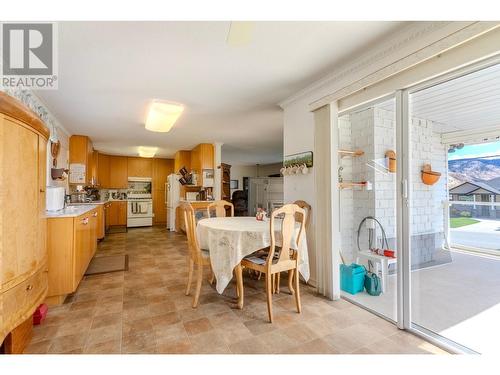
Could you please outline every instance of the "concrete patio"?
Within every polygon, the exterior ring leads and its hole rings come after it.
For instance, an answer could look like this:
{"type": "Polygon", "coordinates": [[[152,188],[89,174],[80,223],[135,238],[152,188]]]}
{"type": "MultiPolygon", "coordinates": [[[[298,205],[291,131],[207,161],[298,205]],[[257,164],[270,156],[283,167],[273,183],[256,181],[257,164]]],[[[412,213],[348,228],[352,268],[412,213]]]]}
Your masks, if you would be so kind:
{"type": "MultiPolygon", "coordinates": [[[[483,354],[498,352],[498,338],[500,334],[500,326],[497,321],[500,314],[500,258],[491,256],[479,255],[456,251],[450,251],[451,262],[427,268],[412,271],[412,322],[483,354]]],[[[375,311],[395,321],[397,315],[396,290],[397,275],[389,275],[387,293],[376,297],[368,295],[365,291],[354,296],[344,292],[344,296],[375,311]]]]}

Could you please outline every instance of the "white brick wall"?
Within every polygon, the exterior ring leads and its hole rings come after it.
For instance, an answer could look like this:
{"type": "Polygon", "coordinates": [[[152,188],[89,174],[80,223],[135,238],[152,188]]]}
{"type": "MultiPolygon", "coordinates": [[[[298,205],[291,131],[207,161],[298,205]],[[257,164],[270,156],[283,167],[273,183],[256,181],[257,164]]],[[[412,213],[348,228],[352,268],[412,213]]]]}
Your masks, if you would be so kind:
{"type": "MultiPolygon", "coordinates": [[[[384,164],[386,150],[396,150],[395,133],[395,112],[379,108],[370,108],[365,110],[344,116],[339,120],[341,149],[362,149],[365,153],[362,157],[352,158],[343,158],[341,164],[344,168],[342,174],[344,181],[370,181],[373,185],[373,190],[357,189],[345,189],[340,192],[341,206],[341,230],[342,252],[347,262],[353,261],[357,248],[356,241],[358,225],[365,216],[375,216],[382,224],[389,239],[389,245],[395,249],[396,225],[396,174],[376,172],[366,164],[375,160],[384,164]]],[[[442,202],[447,198],[447,182],[446,147],[442,145],[440,135],[433,132],[432,121],[415,118],[411,120],[412,132],[412,186],[412,214],[411,221],[413,248],[413,256],[416,263],[432,260],[432,249],[435,237],[436,247],[440,247],[443,239],[444,215],[442,202]],[[420,172],[424,163],[431,163],[434,170],[441,172],[443,176],[434,186],[422,184],[420,172]]],[[[367,230],[363,228],[360,240],[361,248],[367,248],[367,230]]],[[[381,233],[377,229],[377,237],[381,238],[381,233]]]]}

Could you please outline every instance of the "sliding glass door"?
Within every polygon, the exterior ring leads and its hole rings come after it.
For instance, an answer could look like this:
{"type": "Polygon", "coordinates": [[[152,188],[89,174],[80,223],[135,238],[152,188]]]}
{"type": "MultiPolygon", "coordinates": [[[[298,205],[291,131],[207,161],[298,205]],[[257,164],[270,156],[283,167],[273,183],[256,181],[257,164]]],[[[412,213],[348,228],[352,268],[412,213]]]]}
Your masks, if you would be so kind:
{"type": "Polygon", "coordinates": [[[391,97],[349,111],[339,116],[339,139],[338,170],[340,213],[341,253],[344,264],[341,271],[345,277],[341,292],[343,297],[368,309],[392,321],[397,322],[397,259],[396,180],[396,98],[391,97]],[[370,283],[364,287],[357,282],[364,277],[370,283]]]}
{"type": "Polygon", "coordinates": [[[403,140],[408,145],[406,160],[407,207],[405,217],[405,231],[408,259],[407,269],[403,270],[407,275],[406,302],[408,323],[406,327],[469,351],[491,353],[498,351],[497,339],[500,334],[498,319],[500,315],[500,216],[497,212],[497,198],[500,194],[495,184],[500,180],[500,105],[500,65],[492,65],[445,80],[434,82],[403,92],[402,109],[403,140]],[[476,251],[484,247],[488,252],[476,251]]]}
{"type": "Polygon", "coordinates": [[[340,276],[345,283],[345,268],[353,263],[376,275],[383,285],[381,293],[370,293],[367,288],[352,291],[342,287],[342,296],[396,323],[398,327],[410,330],[446,347],[467,352],[491,353],[496,351],[500,329],[497,320],[500,315],[500,105],[500,59],[484,62],[395,93],[392,97],[342,112],[339,117],[339,169],[337,173],[339,181],[341,249],[344,268],[340,276]]]}

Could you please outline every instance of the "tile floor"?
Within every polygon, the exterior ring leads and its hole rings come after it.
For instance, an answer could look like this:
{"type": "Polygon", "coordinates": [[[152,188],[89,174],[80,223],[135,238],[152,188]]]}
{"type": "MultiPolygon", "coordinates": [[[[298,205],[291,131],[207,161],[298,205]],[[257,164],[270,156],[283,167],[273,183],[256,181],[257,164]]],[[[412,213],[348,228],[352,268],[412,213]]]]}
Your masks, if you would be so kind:
{"type": "Polygon", "coordinates": [[[365,354],[372,353],[390,354],[395,353],[446,353],[438,348],[410,334],[400,331],[393,325],[343,300],[333,302],[316,295],[313,289],[305,285],[301,286],[303,311],[301,315],[296,313],[293,297],[286,293],[286,289],[274,297],[275,324],[268,323],[263,282],[245,276],[245,306],[243,310],[235,309],[234,285],[230,287],[220,296],[208,282],[204,283],[198,309],[191,309],[192,298],[184,295],[187,275],[185,236],[169,232],[162,228],[142,228],[110,235],[99,245],[97,256],[125,253],[129,255],[129,271],[85,277],[74,295],[68,297],[64,305],[51,308],[43,324],[34,328],[34,337],[24,353],[284,353],[315,353],[320,354],[353,353],[365,354]]]}

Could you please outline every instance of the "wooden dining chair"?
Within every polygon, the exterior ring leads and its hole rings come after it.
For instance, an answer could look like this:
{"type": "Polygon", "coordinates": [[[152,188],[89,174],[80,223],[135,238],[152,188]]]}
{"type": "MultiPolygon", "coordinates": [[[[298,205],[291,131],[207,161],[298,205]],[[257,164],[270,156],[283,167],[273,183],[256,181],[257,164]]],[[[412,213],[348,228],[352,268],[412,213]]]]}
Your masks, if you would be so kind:
{"type": "Polygon", "coordinates": [[[299,287],[298,256],[298,250],[294,250],[290,246],[296,230],[296,214],[300,212],[300,226],[298,234],[296,237],[296,243],[294,247],[298,249],[298,245],[304,232],[307,215],[306,211],[295,204],[287,204],[280,208],[273,211],[271,215],[270,226],[270,230],[271,244],[267,255],[265,259],[255,256],[251,256],[243,259],[241,263],[241,267],[253,270],[265,274],[265,278],[267,301],[268,313],[270,322],[273,323],[272,299],[273,289],[272,282],[273,276],[281,272],[289,271],[290,287],[293,279],[294,287],[294,293],[297,311],[301,313],[301,305],[299,287]],[[281,247],[278,247],[275,230],[276,224],[276,220],[281,220],[281,247]]]}
{"type": "MultiPolygon", "coordinates": [[[[295,204],[306,211],[305,227],[306,231],[309,226],[310,219],[311,207],[306,201],[302,200],[298,200],[293,203],[295,204]]],[[[279,294],[280,292],[280,277],[281,273],[278,273],[273,280],[273,292],[279,294]]],[[[302,214],[298,212],[295,214],[295,218],[298,223],[299,222],[301,221],[302,214]]],[[[290,283],[291,281],[289,279],[289,287],[291,293],[293,293],[293,289],[291,288],[290,287],[290,283]]]]}
{"type": "MultiPolygon", "coordinates": [[[[203,279],[203,267],[211,264],[210,262],[209,251],[200,249],[196,234],[196,219],[194,210],[190,203],[186,202],[181,202],[180,207],[183,213],[188,244],[188,280],[185,295],[188,296],[190,292],[193,275],[195,267],[196,265],[196,283],[195,294],[194,294],[192,307],[197,308],[203,279]]],[[[213,271],[210,280],[211,283],[213,280],[213,271]]]]}
{"type": "MultiPolygon", "coordinates": [[[[311,215],[310,215],[312,207],[305,201],[302,200],[298,200],[293,203],[297,205],[306,211],[307,216],[305,221],[305,225],[306,229],[308,228],[310,220],[311,215]]],[[[300,213],[297,213],[296,216],[296,221],[300,221],[300,213]]]]}
{"type": "Polygon", "coordinates": [[[234,205],[230,202],[223,200],[219,200],[212,203],[210,203],[207,207],[207,212],[209,219],[211,216],[211,211],[215,209],[215,216],[218,217],[226,217],[226,208],[229,207],[231,212],[231,217],[235,216],[234,215],[234,205]]]}

